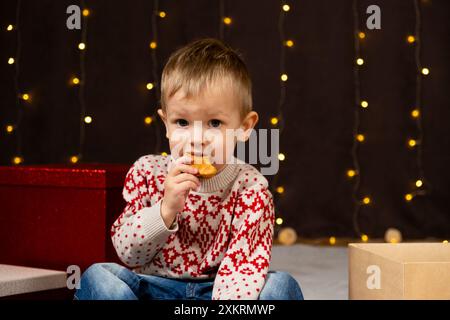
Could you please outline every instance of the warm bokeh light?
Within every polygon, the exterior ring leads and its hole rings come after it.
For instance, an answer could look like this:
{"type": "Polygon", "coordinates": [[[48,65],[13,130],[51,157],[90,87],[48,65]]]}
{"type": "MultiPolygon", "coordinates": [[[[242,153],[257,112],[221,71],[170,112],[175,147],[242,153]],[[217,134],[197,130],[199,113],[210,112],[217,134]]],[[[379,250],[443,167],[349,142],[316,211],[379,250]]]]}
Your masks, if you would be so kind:
{"type": "Polygon", "coordinates": [[[154,87],[153,83],[147,83],[146,86],[147,90],[152,90],[154,87]]]}
{"type": "Polygon", "coordinates": [[[415,42],[415,37],[411,35],[410,34],[407,38],[407,42],[410,43],[410,44],[415,42]]]}
{"type": "Polygon", "coordinates": [[[359,65],[363,65],[364,64],[364,60],[362,58],[358,58],[356,61],[357,64],[359,65]]]}
{"type": "Polygon", "coordinates": [[[14,28],[15,27],[11,24],[9,24],[6,29],[8,31],[12,31],[14,28]]]}
{"type": "Polygon", "coordinates": [[[290,10],[290,6],[286,4],[285,3],[282,7],[282,10],[286,12],[288,12],[290,10]]]}
{"type": "Polygon", "coordinates": [[[17,165],[23,162],[23,158],[18,156],[15,156],[12,160],[13,164],[17,165]]]}
{"type": "Polygon", "coordinates": [[[78,156],[72,156],[70,159],[71,163],[75,163],[74,164],[78,162],[79,159],[78,156]]]}
{"type": "Polygon", "coordinates": [[[10,57],[8,60],[8,64],[11,64],[9,65],[14,64],[15,60],[14,58],[10,57]]]}
{"type": "Polygon", "coordinates": [[[281,218],[277,218],[276,220],[276,224],[281,225],[283,223],[283,219],[281,218]]]}
{"type": "Polygon", "coordinates": [[[409,139],[408,142],[409,147],[413,147],[417,145],[417,141],[413,139],[409,139]]]}
{"type": "Polygon", "coordinates": [[[84,122],[88,124],[92,123],[92,117],[91,116],[87,116],[84,118],[84,122]]]}
{"type": "Polygon", "coordinates": [[[224,24],[229,25],[232,23],[232,19],[229,17],[224,17],[223,20],[224,24]]]}
{"type": "Polygon", "coordinates": [[[352,169],[348,169],[350,170],[347,170],[347,176],[351,178],[355,176],[356,175],[356,171],[352,169]]]}
{"type": "Polygon", "coordinates": [[[285,160],[285,155],[283,153],[279,153],[278,158],[280,161],[281,161],[285,160]]]}
{"type": "Polygon", "coordinates": [[[82,13],[84,17],[85,17],[89,16],[90,12],[88,9],[83,9],[82,13]]]}
{"type": "Polygon", "coordinates": [[[368,242],[369,238],[366,234],[362,234],[364,235],[361,235],[361,240],[364,242],[368,242]]]}
{"type": "Polygon", "coordinates": [[[358,35],[360,39],[364,39],[366,36],[364,32],[359,32],[358,35]]]}
{"type": "Polygon", "coordinates": [[[288,47],[292,47],[294,44],[293,40],[287,40],[286,42],[285,40],[285,45],[288,47]]]}
{"type": "Polygon", "coordinates": [[[287,74],[282,74],[281,77],[282,82],[283,81],[287,81],[288,79],[288,78],[287,74]]]}
{"type": "Polygon", "coordinates": [[[420,188],[423,184],[423,181],[419,179],[415,182],[416,187],[420,188]]]}
{"type": "Polygon", "coordinates": [[[365,140],[365,136],[362,134],[358,134],[356,137],[357,141],[362,142],[365,140]]]}
{"type": "Polygon", "coordinates": [[[6,132],[8,133],[12,133],[14,129],[14,126],[12,125],[6,125],[6,132]]]}
{"type": "Polygon", "coordinates": [[[361,102],[361,107],[366,108],[368,107],[368,102],[364,100],[362,101],[361,102]]]}
{"type": "Polygon", "coordinates": [[[73,77],[71,81],[73,83],[71,84],[78,85],[80,82],[79,78],[75,77],[73,77]]]}
{"type": "Polygon", "coordinates": [[[153,120],[152,117],[148,116],[144,118],[144,121],[146,125],[150,125],[151,124],[153,120]]]}
{"type": "Polygon", "coordinates": [[[25,101],[29,101],[30,99],[30,95],[26,93],[22,94],[21,98],[25,101]]]}
{"type": "Polygon", "coordinates": [[[85,43],[79,43],[78,46],[79,51],[80,50],[84,50],[86,47],[85,43]]]}
{"type": "Polygon", "coordinates": [[[370,197],[366,197],[368,196],[364,197],[362,201],[363,203],[363,204],[367,205],[371,203],[371,201],[370,197]]]}
{"type": "Polygon", "coordinates": [[[411,116],[414,118],[418,118],[420,115],[420,111],[417,109],[415,109],[411,111],[411,116]]]}
{"type": "Polygon", "coordinates": [[[159,12],[159,17],[164,18],[166,17],[166,12],[162,11],[159,12]]]}
{"type": "Polygon", "coordinates": [[[423,75],[428,75],[430,72],[431,71],[427,68],[422,68],[422,71],[421,71],[423,75]]]}
{"type": "Polygon", "coordinates": [[[274,125],[278,124],[279,121],[277,117],[272,117],[270,120],[271,124],[274,125]]]}
{"type": "Polygon", "coordinates": [[[331,245],[335,245],[336,243],[336,238],[333,236],[329,238],[329,244],[331,245]]]}
{"type": "Polygon", "coordinates": [[[413,195],[408,193],[408,194],[405,195],[405,200],[407,201],[411,201],[413,199],[413,195]]]}
{"type": "Polygon", "coordinates": [[[150,42],[150,45],[149,45],[151,49],[156,49],[157,47],[157,43],[154,41],[150,42]]]}
{"type": "Polygon", "coordinates": [[[285,190],[283,186],[279,186],[276,188],[276,192],[280,194],[284,193],[285,190]]]}

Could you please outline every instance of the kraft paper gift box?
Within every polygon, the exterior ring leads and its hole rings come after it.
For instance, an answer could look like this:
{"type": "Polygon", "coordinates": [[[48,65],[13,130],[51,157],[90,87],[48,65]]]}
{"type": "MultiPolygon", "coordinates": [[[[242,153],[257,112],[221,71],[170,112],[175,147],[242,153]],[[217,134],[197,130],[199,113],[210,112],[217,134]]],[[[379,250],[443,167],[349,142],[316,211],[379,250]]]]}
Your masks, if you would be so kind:
{"type": "Polygon", "coordinates": [[[366,299],[418,299],[450,299],[450,245],[446,243],[399,243],[393,244],[385,243],[371,244],[349,244],[349,298],[361,300],[366,299]]]}
{"type": "Polygon", "coordinates": [[[126,173],[131,165],[111,164],[81,164],[71,165],[57,164],[52,165],[0,166],[0,264],[16,265],[65,271],[69,265],[78,265],[82,271],[93,263],[107,261],[119,262],[110,238],[110,227],[121,212],[125,204],[121,194],[126,173]]]}

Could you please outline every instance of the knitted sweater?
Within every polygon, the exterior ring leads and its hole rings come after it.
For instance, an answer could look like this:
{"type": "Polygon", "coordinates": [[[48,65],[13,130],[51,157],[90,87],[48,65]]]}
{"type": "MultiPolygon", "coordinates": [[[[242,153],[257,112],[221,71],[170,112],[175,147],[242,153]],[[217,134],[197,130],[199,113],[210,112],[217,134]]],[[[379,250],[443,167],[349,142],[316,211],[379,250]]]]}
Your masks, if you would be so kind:
{"type": "Polygon", "coordinates": [[[235,158],[236,164],[228,164],[213,177],[208,179],[200,178],[201,188],[197,191],[189,191],[183,211],[178,214],[173,224],[167,228],[160,214],[161,203],[164,193],[164,181],[175,160],[170,156],[146,155],[139,158],[131,167],[126,176],[123,191],[126,206],[111,228],[112,242],[121,261],[136,273],[148,274],[171,278],[198,279],[214,280],[212,300],[238,299],[257,300],[264,285],[270,262],[275,215],[272,195],[268,188],[268,181],[255,167],[235,158]]]}

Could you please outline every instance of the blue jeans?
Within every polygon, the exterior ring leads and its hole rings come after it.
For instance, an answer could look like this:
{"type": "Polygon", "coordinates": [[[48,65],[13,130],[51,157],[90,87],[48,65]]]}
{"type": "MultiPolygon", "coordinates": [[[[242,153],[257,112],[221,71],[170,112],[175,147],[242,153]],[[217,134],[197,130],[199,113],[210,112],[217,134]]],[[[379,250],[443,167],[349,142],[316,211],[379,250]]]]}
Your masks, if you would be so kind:
{"type": "MultiPolygon", "coordinates": [[[[74,296],[74,300],[212,300],[212,292],[214,280],[203,280],[173,279],[152,275],[138,274],[116,263],[97,263],[90,266],[82,275],[80,281],[80,289],[77,289],[74,296]]],[[[289,273],[281,271],[269,271],[265,284],[259,296],[259,300],[303,300],[302,292],[298,283],[289,273]]]]}

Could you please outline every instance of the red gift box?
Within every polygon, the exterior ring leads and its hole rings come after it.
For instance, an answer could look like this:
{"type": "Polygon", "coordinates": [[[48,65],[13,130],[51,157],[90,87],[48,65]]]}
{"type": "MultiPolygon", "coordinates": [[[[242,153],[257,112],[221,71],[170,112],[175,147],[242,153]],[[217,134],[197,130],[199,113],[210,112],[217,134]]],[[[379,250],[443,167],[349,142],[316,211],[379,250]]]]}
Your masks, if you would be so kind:
{"type": "Polygon", "coordinates": [[[57,164],[53,165],[5,166],[0,166],[0,264],[9,264],[61,270],[66,270],[69,265],[77,265],[83,270],[93,263],[108,261],[119,262],[110,238],[110,227],[125,205],[122,195],[123,184],[129,165],[113,164],[82,164],[72,165],[57,164]]]}

